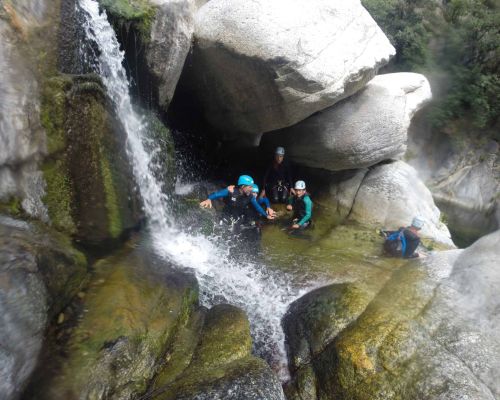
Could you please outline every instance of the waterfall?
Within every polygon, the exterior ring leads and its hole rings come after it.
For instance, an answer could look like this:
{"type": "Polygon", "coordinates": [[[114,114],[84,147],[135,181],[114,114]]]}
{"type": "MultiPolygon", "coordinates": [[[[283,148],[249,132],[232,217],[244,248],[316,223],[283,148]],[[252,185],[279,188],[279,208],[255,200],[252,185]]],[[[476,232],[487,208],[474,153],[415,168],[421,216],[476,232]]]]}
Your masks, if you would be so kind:
{"type": "Polygon", "coordinates": [[[155,178],[158,166],[153,163],[155,146],[148,137],[148,128],[145,121],[133,106],[129,92],[129,84],[123,64],[124,54],[120,49],[115,33],[109,23],[105,12],[100,10],[96,0],[79,0],[79,5],[86,15],[84,26],[88,39],[95,43],[97,50],[95,68],[100,75],[127,134],[128,154],[133,166],[133,170],[143,201],[149,229],[155,251],[178,267],[191,270],[195,273],[200,286],[200,299],[203,305],[210,306],[223,302],[232,304],[245,310],[249,318],[257,354],[265,358],[280,374],[282,379],[287,379],[286,357],[281,320],[290,302],[304,294],[306,289],[293,288],[284,274],[273,273],[263,265],[253,261],[242,259],[234,260],[231,256],[231,247],[227,241],[190,232],[177,222],[169,207],[168,197],[162,190],[162,183],[155,178]]]}

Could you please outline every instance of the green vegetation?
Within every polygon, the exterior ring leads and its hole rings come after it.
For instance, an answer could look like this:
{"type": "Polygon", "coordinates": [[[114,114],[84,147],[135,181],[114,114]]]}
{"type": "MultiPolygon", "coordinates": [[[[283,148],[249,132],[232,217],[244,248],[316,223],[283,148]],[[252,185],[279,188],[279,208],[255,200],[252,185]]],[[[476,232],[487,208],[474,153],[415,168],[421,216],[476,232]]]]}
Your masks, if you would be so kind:
{"type": "Polygon", "coordinates": [[[141,35],[142,39],[146,42],[149,40],[152,22],[156,12],[156,9],[149,0],[99,0],[99,2],[105,9],[108,14],[112,19],[115,27],[128,26],[133,25],[141,35]]]}
{"type": "Polygon", "coordinates": [[[445,1],[440,4],[431,0],[362,0],[363,4],[387,35],[397,51],[397,55],[388,69],[392,71],[412,71],[424,73],[429,77],[433,86],[435,98],[432,110],[426,117],[430,119],[435,128],[450,134],[456,134],[463,130],[479,138],[493,138],[499,141],[498,124],[498,116],[500,112],[500,17],[500,2],[493,0],[453,0],[445,1]]]}

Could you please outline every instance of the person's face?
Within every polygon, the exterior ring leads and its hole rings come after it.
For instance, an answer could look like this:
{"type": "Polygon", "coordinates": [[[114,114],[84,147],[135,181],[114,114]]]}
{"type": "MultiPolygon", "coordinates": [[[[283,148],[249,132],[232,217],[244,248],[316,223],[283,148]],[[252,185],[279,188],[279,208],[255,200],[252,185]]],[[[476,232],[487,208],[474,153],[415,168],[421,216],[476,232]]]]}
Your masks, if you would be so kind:
{"type": "Polygon", "coordinates": [[[241,189],[245,195],[249,196],[252,192],[253,187],[249,185],[243,185],[241,189]]]}
{"type": "Polygon", "coordinates": [[[305,194],[306,190],[304,189],[295,189],[295,191],[298,197],[302,197],[305,194]]]}
{"type": "Polygon", "coordinates": [[[275,158],[276,163],[281,164],[283,162],[284,156],[282,155],[277,154],[276,153],[275,158]]]}

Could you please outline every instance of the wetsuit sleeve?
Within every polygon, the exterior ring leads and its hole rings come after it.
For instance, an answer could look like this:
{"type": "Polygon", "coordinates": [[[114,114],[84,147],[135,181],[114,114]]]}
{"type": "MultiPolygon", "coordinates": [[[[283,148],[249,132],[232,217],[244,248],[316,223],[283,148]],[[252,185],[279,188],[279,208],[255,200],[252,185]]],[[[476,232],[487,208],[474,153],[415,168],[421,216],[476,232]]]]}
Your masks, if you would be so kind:
{"type": "Polygon", "coordinates": [[[305,209],[305,215],[297,224],[301,226],[310,220],[312,215],[312,203],[311,199],[307,196],[304,197],[305,209]]]}
{"type": "Polygon", "coordinates": [[[210,194],[208,197],[208,199],[213,200],[221,198],[226,197],[229,195],[229,192],[227,188],[226,188],[210,194]]]}
{"type": "Polygon", "coordinates": [[[258,199],[258,204],[264,206],[265,206],[266,210],[268,208],[270,208],[270,202],[268,198],[267,197],[263,197],[258,199]]]}
{"type": "Polygon", "coordinates": [[[252,205],[259,214],[264,217],[267,217],[267,215],[266,213],[258,203],[256,199],[252,195],[251,203],[252,205]]]}

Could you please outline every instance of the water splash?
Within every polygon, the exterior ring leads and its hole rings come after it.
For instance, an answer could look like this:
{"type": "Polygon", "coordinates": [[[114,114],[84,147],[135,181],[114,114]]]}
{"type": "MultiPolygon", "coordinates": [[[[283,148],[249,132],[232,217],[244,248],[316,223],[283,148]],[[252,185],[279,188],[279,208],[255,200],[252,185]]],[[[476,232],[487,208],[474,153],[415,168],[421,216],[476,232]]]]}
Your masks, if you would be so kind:
{"type": "Polygon", "coordinates": [[[263,265],[244,257],[235,258],[231,242],[215,236],[209,237],[188,231],[178,223],[169,208],[169,199],[162,190],[163,183],[157,179],[159,166],[154,163],[154,152],[159,150],[148,136],[148,127],[144,120],[133,107],[129,92],[129,84],[123,64],[124,54],[120,49],[115,33],[109,23],[105,12],[100,12],[98,3],[94,0],[80,0],[80,7],[86,14],[84,27],[88,38],[95,43],[98,50],[95,68],[100,75],[127,134],[128,154],[132,162],[134,174],[142,197],[154,248],[161,256],[167,258],[179,267],[191,269],[197,277],[200,287],[202,305],[210,306],[226,302],[244,309],[248,314],[257,353],[265,358],[279,372],[282,379],[287,379],[286,356],[281,320],[290,302],[304,294],[310,289],[292,287],[286,275],[272,272],[263,265]]]}

